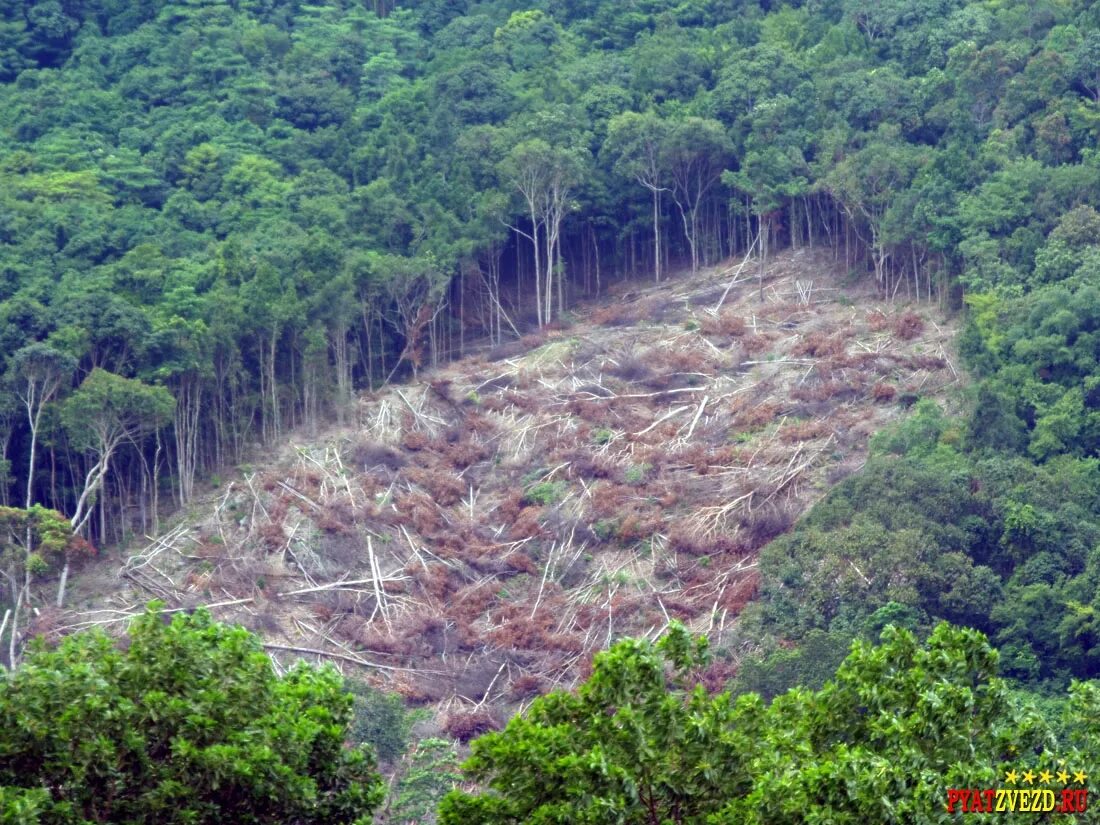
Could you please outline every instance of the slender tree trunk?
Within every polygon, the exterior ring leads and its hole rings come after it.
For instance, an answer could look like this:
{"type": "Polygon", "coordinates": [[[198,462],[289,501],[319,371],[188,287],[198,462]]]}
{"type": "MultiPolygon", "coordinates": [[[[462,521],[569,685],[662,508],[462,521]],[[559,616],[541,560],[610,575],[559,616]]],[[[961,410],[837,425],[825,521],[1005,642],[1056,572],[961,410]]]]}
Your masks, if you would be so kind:
{"type": "Polygon", "coordinates": [[[661,277],[661,255],[660,232],[660,193],[657,187],[652,188],[653,200],[654,249],[655,253],[654,261],[655,267],[655,281],[660,283],[661,277]]]}
{"type": "Polygon", "coordinates": [[[555,241],[557,268],[558,270],[557,283],[558,315],[561,316],[564,311],[564,277],[565,273],[561,246],[560,228],[556,234],[556,243],[555,241]]]}
{"type": "Polygon", "coordinates": [[[760,215],[758,222],[758,228],[761,246],[761,255],[758,273],[759,302],[764,304],[764,279],[768,254],[770,229],[770,219],[760,215]]]}
{"type": "Polygon", "coordinates": [[[594,250],[595,279],[596,285],[596,294],[599,295],[601,291],[600,264],[600,253],[597,236],[594,230],[590,227],[592,243],[594,250]]]}
{"type": "Polygon", "coordinates": [[[334,365],[336,373],[336,411],[338,424],[342,427],[345,423],[347,408],[350,401],[351,391],[351,382],[349,350],[348,345],[348,328],[344,322],[338,322],[331,335],[334,365]]]}

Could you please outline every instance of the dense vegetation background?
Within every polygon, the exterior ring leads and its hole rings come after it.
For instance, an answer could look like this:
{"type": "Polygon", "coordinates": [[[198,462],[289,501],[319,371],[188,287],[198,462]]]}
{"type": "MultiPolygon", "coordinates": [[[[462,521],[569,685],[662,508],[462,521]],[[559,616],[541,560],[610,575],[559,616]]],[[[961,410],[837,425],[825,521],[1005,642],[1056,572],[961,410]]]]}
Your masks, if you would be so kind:
{"type": "MultiPolygon", "coordinates": [[[[156,519],[158,493],[186,503],[197,477],[240,459],[246,448],[343,409],[353,390],[462,349],[468,335],[498,337],[556,317],[574,295],[597,290],[612,274],[710,262],[749,247],[827,242],[891,293],[957,302],[960,287],[1003,297],[1052,286],[1079,290],[1097,263],[1089,202],[1100,174],[1094,152],[1100,91],[1100,42],[1092,4],[1061,2],[792,3],[642,2],[449,3],[219,2],[121,4],[48,0],[5,5],[0,31],[0,343],[9,387],[0,416],[0,495],[16,505],[36,501],[84,519],[98,541],[111,541],[156,519]]],[[[1050,421],[1031,454],[1044,459],[1060,448],[1050,421]]],[[[1012,341],[996,340],[983,365],[1013,357],[1012,341]]]]}

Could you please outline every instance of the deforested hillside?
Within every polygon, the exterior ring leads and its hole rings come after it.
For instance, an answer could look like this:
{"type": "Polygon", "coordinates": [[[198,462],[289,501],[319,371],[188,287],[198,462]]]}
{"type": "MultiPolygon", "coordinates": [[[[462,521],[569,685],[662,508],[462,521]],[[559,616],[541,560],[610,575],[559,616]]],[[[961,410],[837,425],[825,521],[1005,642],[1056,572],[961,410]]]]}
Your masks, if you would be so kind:
{"type": "MultiPolygon", "coordinates": [[[[926,305],[892,304],[841,277],[831,252],[806,248],[775,258],[763,277],[738,261],[656,286],[633,284],[613,299],[581,306],[568,322],[360,397],[349,425],[310,437],[296,435],[269,461],[240,469],[147,546],[99,575],[84,576],[70,611],[41,618],[40,629],[58,631],[114,622],[135,604],[158,597],[174,608],[211,604],[219,617],[241,622],[261,633],[273,652],[333,660],[416,702],[438,704],[449,731],[462,739],[504,717],[506,707],[583,675],[592,655],[625,635],[656,637],[677,619],[719,646],[757,590],[757,549],[784,531],[833,484],[861,468],[869,438],[919,398],[935,398],[960,379],[949,344],[954,330],[926,305]]],[[[737,670],[737,654],[715,660],[707,681],[717,689],[737,670]]]]}

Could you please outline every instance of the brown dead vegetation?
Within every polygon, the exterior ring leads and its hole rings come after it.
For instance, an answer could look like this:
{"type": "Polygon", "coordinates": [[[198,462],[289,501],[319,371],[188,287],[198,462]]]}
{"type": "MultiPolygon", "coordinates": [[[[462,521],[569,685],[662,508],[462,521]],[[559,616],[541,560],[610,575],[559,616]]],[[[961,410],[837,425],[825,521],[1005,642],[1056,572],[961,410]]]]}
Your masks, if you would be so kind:
{"type": "MultiPolygon", "coordinates": [[[[763,303],[755,280],[732,288],[715,314],[731,275],[714,272],[641,289],[591,309],[571,328],[532,335],[434,371],[424,383],[383,388],[360,399],[354,425],[321,441],[297,444],[264,471],[231,481],[198,532],[166,535],[141,553],[158,572],[140,579],[125,606],[156,596],[175,605],[225,602],[218,615],[246,622],[287,646],[330,652],[343,667],[358,659],[376,682],[412,702],[436,705],[436,726],[463,740],[494,727],[499,707],[582,678],[593,654],[625,634],[655,638],[670,619],[681,619],[718,644],[759,587],[755,558],[760,547],[789,528],[821,491],[861,466],[868,437],[919,395],[935,394],[956,377],[945,346],[953,331],[926,321],[929,307],[899,311],[871,296],[859,311],[841,301],[828,256],[805,251],[776,256],[765,279],[763,303]]],[[[701,677],[708,688],[717,689],[729,672],[716,664],[701,677]]],[[[50,615],[63,631],[79,621],[50,615]]]]}

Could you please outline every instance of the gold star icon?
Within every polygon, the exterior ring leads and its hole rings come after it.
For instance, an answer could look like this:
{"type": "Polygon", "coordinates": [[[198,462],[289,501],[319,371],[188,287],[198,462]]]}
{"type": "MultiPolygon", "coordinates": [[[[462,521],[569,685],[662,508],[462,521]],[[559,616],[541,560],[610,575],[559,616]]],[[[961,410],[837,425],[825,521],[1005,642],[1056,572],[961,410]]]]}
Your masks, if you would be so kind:
{"type": "Polygon", "coordinates": [[[1041,782],[1045,784],[1049,784],[1052,779],[1052,775],[1050,771],[1043,770],[1039,774],[1039,778],[1041,782]]]}
{"type": "Polygon", "coordinates": [[[1014,770],[1008,770],[1006,774],[1005,780],[1007,784],[1014,784],[1017,782],[1018,776],[1017,772],[1014,770]]]}
{"type": "Polygon", "coordinates": [[[1080,771],[1074,771],[1074,781],[1082,785],[1084,785],[1088,777],[1084,772],[1080,771]]]}
{"type": "Polygon", "coordinates": [[[1029,784],[1033,784],[1035,778],[1035,774],[1029,770],[1022,775],[1023,781],[1029,784]]]}
{"type": "Polygon", "coordinates": [[[1064,769],[1057,772],[1057,777],[1060,784],[1064,785],[1069,784],[1069,775],[1064,769]]]}

